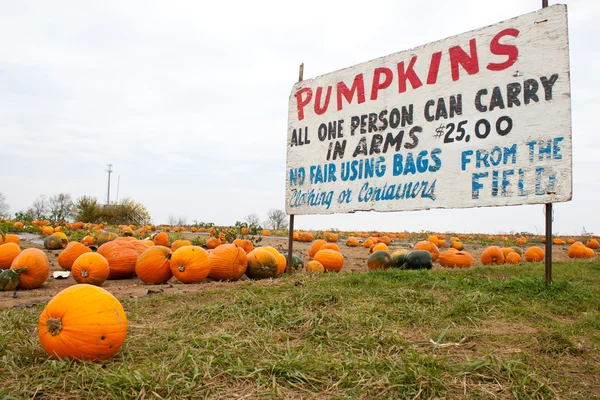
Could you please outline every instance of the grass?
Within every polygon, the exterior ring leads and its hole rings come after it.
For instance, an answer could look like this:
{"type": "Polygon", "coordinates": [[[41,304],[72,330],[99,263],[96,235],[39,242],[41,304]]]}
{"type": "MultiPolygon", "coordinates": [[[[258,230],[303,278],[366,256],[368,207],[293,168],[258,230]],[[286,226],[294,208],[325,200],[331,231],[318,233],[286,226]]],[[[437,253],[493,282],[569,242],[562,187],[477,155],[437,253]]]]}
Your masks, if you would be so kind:
{"type": "Polygon", "coordinates": [[[0,397],[11,398],[39,397],[44,398],[278,398],[518,398],[522,399],[571,398],[589,399],[600,396],[600,267],[597,262],[573,262],[554,265],[555,282],[549,287],[543,282],[543,264],[458,270],[408,271],[330,274],[322,276],[299,274],[272,281],[234,283],[231,287],[202,290],[192,295],[156,295],[144,298],[122,300],[130,322],[126,343],[112,360],[100,363],[49,360],[39,344],[35,328],[42,308],[0,310],[0,397]]]}

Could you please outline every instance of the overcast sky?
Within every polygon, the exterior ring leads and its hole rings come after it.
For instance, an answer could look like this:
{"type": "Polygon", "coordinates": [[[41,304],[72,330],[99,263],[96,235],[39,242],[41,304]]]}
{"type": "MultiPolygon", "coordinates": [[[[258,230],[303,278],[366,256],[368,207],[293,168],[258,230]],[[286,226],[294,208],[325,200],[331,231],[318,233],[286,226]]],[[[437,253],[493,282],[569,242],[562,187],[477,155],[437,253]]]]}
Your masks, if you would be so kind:
{"type": "MultiPolygon", "coordinates": [[[[297,2],[273,1],[236,2],[214,1],[117,1],[95,2],[67,1],[1,1],[0,21],[0,117],[1,153],[0,187],[13,213],[26,208],[39,196],[65,192],[74,196],[91,195],[105,201],[107,189],[107,164],[114,164],[111,197],[114,201],[120,176],[119,198],[130,197],[146,205],[156,223],[166,223],[169,214],[228,226],[254,212],[264,219],[269,208],[285,209],[285,173],[288,96],[298,76],[298,64],[305,63],[305,79],[505,20],[541,8],[541,0],[469,1],[307,1],[297,2]]],[[[554,232],[578,235],[583,229],[600,234],[600,216],[598,212],[600,135],[593,120],[600,109],[598,72],[600,68],[600,3],[581,0],[568,1],[572,102],[573,151],[573,201],[555,204],[554,232]]],[[[345,230],[495,232],[544,232],[543,205],[510,207],[382,213],[364,212],[349,215],[297,216],[297,229],[340,229],[345,230]]]]}

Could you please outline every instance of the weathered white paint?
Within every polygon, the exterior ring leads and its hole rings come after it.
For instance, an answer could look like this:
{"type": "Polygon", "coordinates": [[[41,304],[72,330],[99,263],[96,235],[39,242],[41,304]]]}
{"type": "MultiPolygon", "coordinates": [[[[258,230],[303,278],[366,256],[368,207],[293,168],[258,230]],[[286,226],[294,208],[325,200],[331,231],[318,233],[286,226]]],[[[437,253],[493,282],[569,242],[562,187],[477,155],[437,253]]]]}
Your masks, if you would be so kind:
{"type": "MultiPolygon", "coordinates": [[[[364,210],[387,211],[514,205],[569,201],[572,196],[572,155],[569,62],[566,5],[555,5],[547,8],[487,27],[377,59],[298,83],[293,87],[289,102],[286,183],[286,210],[288,214],[319,214],[349,212],[364,210]],[[358,129],[351,135],[351,118],[371,113],[390,112],[413,105],[413,123],[374,132],[360,133],[358,129]],[[404,129],[403,145],[397,152],[393,145],[384,153],[352,156],[361,139],[365,137],[368,149],[375,134],[395,136],[404,129]],[[459,45],[467,55],[471,54],[470,41],[475,39],[479,71],[469,75],[463,66],[458,66],[458,80],[452,80],[449,49],[459,45]],[[519,55],[510,67],[500,71],[488,70],[488,64],[504,63],[510,57],[492,53],[490,43],[498,33],[508,28],[517,29],[519,35],[504,35],[499,43],[516,47],[519,55]],[[437,103],[431,110],[434,116],[439,97],[449,106],[451,95],[462,97],[462,114],[429,122],[425,117],[425,106],[430,99],[437,103]],[[343,180],[342,169],[349,163],[361,164],[370,159],[378,160],[386,172],[366,179],[343,180]],[[365,100],[359,105],[356,94],[351,104],[342,97],[342,109],[338,111],[337,82],[343,82],[350,89],[357,74],[363,74],[365,100]],[[420,153],[429,164],[424,172],[393,175],[395,161],[402,156],[404,169],[410,152],[416,161],[420,153]],[[398,63],[403,62],[405,70],[415,55],[414,71],[423,85],[415,88],[406,80],[406,91],[399,94],[398,63]],[[495,85],[499,87],[505,107],[483,112],[476,110],[475,99],[479,90],[487,89],[481,103],[488,106],[495,85]],[[444,143],[444,135],[436,138],[436,128],[442,127],[446,133],[451,122],[456,126],[462,120],[468,140],[444,143]],[[387,88],[377,91],[377,99],[371,99],[375,68],[390,68],[393,80],[387,88]],[[342,137],[320,141],[318,136],[319,126],[331,124],[342,127],[342,137]],[[520,106],[507,107],[507,84],[521,84],[520,106]],[[331,93],[328,110],[317,116],[314,106],[317,88],[322,87],[321,106],[330,85],[331,93]],[[516,149],[516,153],[502,156],[500,164],[487,166],[482,161],[477,169],[477,154],[484,158],[485,151],[491,152],[487,159],[497,160],[498,150],[516,149]],[[296,93],[307,88],[312,91],[312,100],[303,108],[304,116],[300,119],[296,93]],[[334,171],[335,181],[311,182],[311,171],[316,172],[318,168],[334,171]],[[436,83],[427,82],[432,55],[442,52],[436,83]],[[501,116],[512,119],[512,130],[503,137],[495,132],[495,123],[501,116]],[[476,122],[484,118],[491,123],[491,133],[484,139],[476,137],[474,130],[476,122]],[[536,93],[540,99],[524,104],[524,83],[527,79],[531,90],[534,80],[539,87],[536,93]],[[329,146],[345,142],[344,158],[327,160],[329,146]],[[550,79],[553,74],[559,75],[552,88],[552,100],[546,100],[542,79],[550,79]],[[413,149],[404,148],[404,143],[410,142],[409,131],[419,126],[423,132],[415,132],[419,144],[413,149]],[[368,188],[380,188],[393,199],[379,200],[368,188]],[[293,181],[294,172],[302,168],[305,172],[305,182],[293,181]],[[408,183],[415,198],[401,194],[408,183]],[[478,196],[473,196],[474,180],[483,186],[478,189],[478,196]],[[301,200],[311,200],[311,190],[318,200],[311,205],[301,200]],[[437,171],[429,170],[438,158],[441,165],[437,171]],[[415,186],[422,188],[427,181],[426,197],[415,186]],[[462,168],[464,156],[470,161],[462,168]],[[540,145],[550,153],[539,152],[540,145]],[[297,145],[292,145],[295,130],[297,145]],[[484,174],[475,180],[474,174],[484,174]],[[402,188],[396,196],[398,184],[402,188]]],[[[306,92],[302,92],[301,101],[306,100],[306,92]]],[[[456,129],[451,137],[456,138],[456,129]]]]}

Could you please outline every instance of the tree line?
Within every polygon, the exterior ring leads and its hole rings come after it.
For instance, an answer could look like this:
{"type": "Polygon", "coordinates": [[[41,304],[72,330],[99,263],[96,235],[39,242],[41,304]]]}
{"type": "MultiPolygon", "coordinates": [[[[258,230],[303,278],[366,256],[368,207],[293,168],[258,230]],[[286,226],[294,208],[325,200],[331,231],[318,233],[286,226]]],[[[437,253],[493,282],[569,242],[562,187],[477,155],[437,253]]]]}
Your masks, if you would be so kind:
{"type": "MultiPolygon", "coordinates": [[[[38,220],[48,220],[53,224],[71,221],[80,221],[86,223],[102,223],[115,225],[124,224],[144,225],[151,222],[151,217],[147,209],[144,205],[129,198],[125,198],[116,203],[108,205],[100,204],[97,198],[92,196],[83,196],[73,200],[71,195],[66,193],[60,193],[52,196],[41,195],[26,209],[15,213],[15,218],[24,222],[38,220]]],[[[279,209],[270,209],[267,213],[267,218],[262,224],[265,228],[275,230],[283,230],[288,228],[288,218],[285,212],[279,209]]],[[[0,193],[0,218],[11,218],[10,208],[3,193],[0,193]]],[[[168,224],[174,226],[183,226],[187,224],[187,220],[184,216],[176,217],[169,213],[168,224]]],[[[246,217],[246,222],[250,225],[261,225],[259,216],[253,213],[246,217]]]]}

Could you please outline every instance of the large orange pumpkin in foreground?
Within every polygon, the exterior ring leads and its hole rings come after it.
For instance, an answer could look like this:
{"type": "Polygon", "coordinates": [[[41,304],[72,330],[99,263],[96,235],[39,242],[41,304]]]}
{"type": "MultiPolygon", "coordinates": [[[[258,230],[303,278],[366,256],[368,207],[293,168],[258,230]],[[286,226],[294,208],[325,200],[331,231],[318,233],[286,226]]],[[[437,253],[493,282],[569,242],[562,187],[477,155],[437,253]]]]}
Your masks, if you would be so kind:
{"type": "Polygon", "coordinates": [[[135,269],[136,274],[145,284],[160,284],[168,281],[173,275],[170,266],[170,260],[172,253],[168,247],[155,245],[146,249],[138,258],[136,262],[135,269]]]}
{"type": "Polygon", "coordinates": [[[71,270],[71,268],[76,259],[81,255],[93,251],[83,244],[79,242],[72,242],[57,256],[58,263],[63,269],[67,270],[71,270]]]}
{"type": "Polygon", "coordinates": [[[211,269],[209,275],[212,278],[218,280],[230,280],[234,281],[240,279],[246,271],[248,263],[246,252],[243,248],[235,244],[223,244],[218,247],[210,254],[211,262],[211,269]]]}
{"type": "Polygon", "coordinates": [[[111,358],[119,349],[125,340],[128,322],[123,307],[113,295],[99,287],[85,284],[81,284],[66,288],[53,297],[42,312],[38,326],[38,334],[42,346],[49,356],[56,359],[63,358],[89,360],[99,360],[111,358]]]}
{"type": "Polygon", "coordinates": [[[21,289],[35,289],[41,287],[45,282],[48,279],[50,271],[48,258],[42,250],[35,248],[29,248],[22,251],[13,261],[11,265],[11,269],[16,270],[22,268],[27,268],[20,274],[20,278],[18,287],[21,289]]]}
{"type": "Polygon", "coordinates": [[[201,282],[209,275],[211,268],[211,260],[208,252],[202,248],[197,246],[183,246],[172,253],[170,261],[170,268],[174,276],[183,283],[188,283],[201,282]]]}
{"type": "Polygon", "coordinates": [[[102,285],[108,277],[110,272],[109,262],[100,254],[92,252],[81,254],[77,259],[76,259],[71,268],[71,274],[76,282],[82,284],[90,284],[98,286],[102,285]]]}

